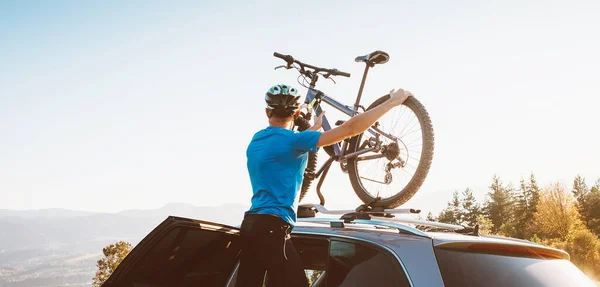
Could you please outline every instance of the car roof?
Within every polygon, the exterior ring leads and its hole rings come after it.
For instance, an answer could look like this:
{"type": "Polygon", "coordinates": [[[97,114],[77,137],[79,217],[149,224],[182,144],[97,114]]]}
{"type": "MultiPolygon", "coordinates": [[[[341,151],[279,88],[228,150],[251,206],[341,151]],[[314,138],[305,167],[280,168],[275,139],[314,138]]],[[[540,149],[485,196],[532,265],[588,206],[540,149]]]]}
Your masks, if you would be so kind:
{"type": "MultiPolygon", "coordinates": [[[[346,224],[343,228],[333,227],[329,224],[324,223],[300,222],[294,227],[294,232],[299,233],[320,233],[324,234],[353,236],[354,237],[368,239],[387,238],[388,236],[397,237],[400,235],[411,236],[419,236],[404,233],[400,233],[396,230],[392,228],[383,228],[376,225],[364,224],[346,224]]],[[[532,245],[541,246],[538,244],[530,241],[502,236],[479,235],[475,236],[451,232],[433,232],[423,231],[430,239],[439,243],[446,242],[471,242],[515,244],[524,245],[532,245]]]]}
{"type": "Polygon", "coordinates": [[[475,244],[493,246],[505,246],[529,248],[548,251],[560,257],[568,259],[569,255],[565,251],[538,244],[530,241],[502,236],[463,234],[450,231],[446,232],[423,232],[427,237],[420,234],[410,234],[397,229],[380,227],[375,224],[347,224],[342,227],[333,227],[323,222],[318,223],[308,222],[301,222],[294,228],[293,233],[300,234],[307,234],[333,236],[351,238],[370,242],[391,247],[398,246],[403,241],[413,241],[416,239],[427,240],[431,241],[433,246],[452,246],[463,245],[463,247],[475,244]]]}
{"type": "MultiPolygon", "coordinates": [[[[399,239],[411,237],[425,237],[433,241],[437,246],[444,243],[459,242],[488,243],[519,245],[528,245],[540,247],[542,245],[526,240],[502,236],[484,235],[479,234],[475,235],[456,233],[451,231],[443,232],[420,231],[420,234],[410,234],[407,232],[402,232],[397,229],[379,225],[382,222],[374,221],[368,221],[371,223],[359,224],[345,224],[344,227],[334,227],[331,223],[341,220],[331,219],[324,219],[324,221],[319,221],[315,222],[299,219],[294,228],[292,233],[298,234],[333,235],[351,237],[358,239],[367,239],[375,242],[382,241],[386,241],[390,239],[399,239]]],[[[406,225],[408,229],[416,230],[415,227],[406,225]]],[[[231,227],[239,228],[239,224],[231,227]]],[[[218,222],[213,223],[220,224],[218,222]]]]}

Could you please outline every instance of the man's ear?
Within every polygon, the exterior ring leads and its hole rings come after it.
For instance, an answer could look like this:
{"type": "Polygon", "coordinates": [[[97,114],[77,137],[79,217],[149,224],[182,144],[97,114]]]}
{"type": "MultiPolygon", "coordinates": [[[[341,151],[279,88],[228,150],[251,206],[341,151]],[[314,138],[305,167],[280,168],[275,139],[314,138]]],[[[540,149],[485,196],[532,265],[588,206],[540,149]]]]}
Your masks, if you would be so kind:
{"type": "Polygon", "coordinates": [[[272,114],[271,110],[270,110],[267,108],[265,108],[265,112],[267,117],[270,118],[272,114]]]}
{"type": "Polygon", "coordinates": [[[296,111],[293,116],[294,116],[294,119],[299,117],[300,116],[300,112],[301,112],[299,109],[297,110],[296,111]]]}

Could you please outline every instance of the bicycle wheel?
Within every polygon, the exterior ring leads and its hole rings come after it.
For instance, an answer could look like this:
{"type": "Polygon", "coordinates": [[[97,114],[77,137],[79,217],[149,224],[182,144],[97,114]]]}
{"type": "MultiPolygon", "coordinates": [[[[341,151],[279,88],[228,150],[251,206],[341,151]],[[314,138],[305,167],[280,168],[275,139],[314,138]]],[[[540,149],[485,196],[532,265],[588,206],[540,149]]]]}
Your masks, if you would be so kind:
{"type": "MultiPolygon", "coordinates": [[[[373,207],[395,208],[403,204],[413,197],[423,183],[429,171],[432,162],[434,146],[434,134],[430,117],[424,106],[415,97],[409,97],[402,105],[395,107],[378,120],[376,127],[382,132],[397,137],[397,142],[377,132],[373,134],[367,131],[350,139],[348,154],[371,147],[376,149],[347,160],[348,173],[353,188],[358,197],[365,203],[372,203],[373,207]]],[[[389,94],[376,100],[368,107],[367,111],[381,104],[389,98],[389,94]]]]}
{"type": "MultiPolygon", "coordinates": [[[[314,173],[316,172],[318,156],[318,152],[309,152],[308,155],[307,164],[305,169],[302,183],[299,198],[299,203],[303,200],[310,188],[311,184],[314,179],[314,173]]],[[[301,114],[298,118],[296,118],[294,123],[298,131],[302,131],[307,130],[310,126],[309,119],[307,119],[305,115],[301,114]]]]}

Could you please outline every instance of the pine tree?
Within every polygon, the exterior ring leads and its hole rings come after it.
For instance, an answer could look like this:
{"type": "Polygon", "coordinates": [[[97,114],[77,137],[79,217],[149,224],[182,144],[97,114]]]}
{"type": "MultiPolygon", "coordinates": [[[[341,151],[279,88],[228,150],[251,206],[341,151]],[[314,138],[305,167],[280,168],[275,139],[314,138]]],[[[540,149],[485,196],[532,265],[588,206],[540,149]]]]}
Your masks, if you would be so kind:
{"type": "Polygon", "coordinates": [[[470,188],[466,188],[462,194],[463,198],[462,199],[462,203],[461,218],[463,222],[469,226],[476,226],[478,217],[481,215],[481,208],[480,204],[476,200],[473,194],[473,192],[470,188]]]}
{"type": "Polygon", "coordinates": [[[579,175],[574,179],[572,192],[576,199],[578,211],[582,218],[582,220],[592,233],[593,233],[600,237],[600,179],[598,179],[592,187],[588,188],[584,178],[579,175]]]}
{"type": "Polygon", "coordinates": [[[502,226],[506,223],[511,223],[513,216],[512,207],[513,203],[512,188],[511,186],[504,186],[500,179],[497,175],[494,175],[490,188],[493,192],[488,193],[488,199],[485,204],[484,210],[486,215],[491,221],[493,226],[491,231],[495,233],[499,232],[502,226]]]}
{"type": "Polygon", "coordinates": [[[530,190],[528,186],[523,178],[521,178],[519,192],[515,195],[514,200],[513,216],[511,221],[504,224],[502,232],[504,234],[507,236],[519,238],[527,238],[526,230],[529,219],[529,213],[531,202],[530,190]]]}
{"type": "Polygon", "coordinates": [[[447,207],[441,211],[438,217],[438,221],[445,223],[452,224],[461,224],[462,222],[460,206],[460,201],[458,195],[458,191],[454,191],[453,196],[451,201],[447,203],[447,207]]]}
{"type": "Polygon", "coordinates": [[[588,194],[590,191],[585,182],[585,179],[579,175],[577,175],[574,180],[573,184],[573,188],[572,192],[575,197],[577,201],[577,205],[579,213],[585,217],[586,212],[585,207],[586,209],[586,198],[588,194]]]}
{"type": "Polygon", "coordinates": [[[530,208],[528,212],[528,218],[533,221],[533,215],[535,212],[540,199],[541,189],[538,185],[533,173],[530,174],[530,179],[528,187],[529,191],[530,201],[530,208]]]}
{"type": "Polygon", "coordinates": [[[534,176],[531,172],[528,183],[522,178],[520,179],[519,192],[514,197],[514,205],[512,219],[510,222],[505,223],[502,233],[508,236],[524,239],[530,238],[533,234],[531,232],[535,214],[539,200],[540,194],[540,189],[534,176]]]}
{"type": "Polygon", "coordinates": [[[589,194],[587,196],[585,201],[586,205],[587,205],[585,209],[586,213],[583,217],[587,226],[590,230],[593,233],[600,238],[600,179],[598,179],[590,190],[589,194]]]}
{"type": "Polygon", "coordinates": [[[600,178],[598,178],[594,185],[590,190],[590,193],[600,192],[600,178]]]}

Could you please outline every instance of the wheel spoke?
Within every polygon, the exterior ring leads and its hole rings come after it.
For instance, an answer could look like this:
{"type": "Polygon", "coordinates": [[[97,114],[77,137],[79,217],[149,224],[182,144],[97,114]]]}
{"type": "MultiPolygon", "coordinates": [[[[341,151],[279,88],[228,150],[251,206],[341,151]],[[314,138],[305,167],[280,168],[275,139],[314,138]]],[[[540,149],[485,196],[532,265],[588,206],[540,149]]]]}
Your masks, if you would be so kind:
{"type": "Polygon", "coordinates": [[[420,137],[416,139],[405,145],[408,146],[409,146],[413,143],[418,140],[421,140],[423,138],[421,137],[420,137]]]}
{"type": "Polygon", "coordinates": [[[381,154],[377,155],[363,156],[361,156],[357,157],[356,160],[359,161],[363,161],[377,159],[385,157],[385,155],[381,154]]]}
{"type": "MultiPolygon", "coordinates": [[[[412,181],[420,166],[420,161],[423,160],[424,148],[428,148],[432,147],[429,143],[424,142],[424,137],[430,133],[424,133],[425,128],[430,128],[429,126],[423,127],[421,121],[423,114],[419,117],[415,114],[414,105],[409,103],[408,105],[401,105],[393,109],[379,119],[379,124],[378,129],[385,133],[402,140],[399,143],[400,147],[398,156],[405,161],[404,166],[390,169],[390,173],[392,177],[392,181],[388,184],[385,183],[385,170],[386,166],[390,161],[385,157],[385,153],[375,152],[371,152],[363,154],[349,160],[353,171],[350,175],[353,180],[356,180],[362,192],[374,198],[378,192],[383,200],[393,197],[404,191],[408,183],[412,181]],[[403,171],[395,171],[400,168],[403,171]]],[[[387,145],[396,141],[388,139],[386,136],[379,136],[380,144],[387,145]]],[[[366,133],[359,136],[358,140],[368,140],[370,134],[366,133]]],[[[429,151],[425,154],[430,155],[429,151]]],[[[397,204],[392,201],[391,204],[397,204]]]]}
{"type": "Polygon", "coordinates": [[[414,123],[412,127],[411,125],[411,127],[407,132],[407,134],[403,134],[403,133],[400,134],[400,138],[404,137],[405,135],[410,134],[409,132],[413,130],[414,127],[418,124],[419,124],[418,120],[415,124],[414,123]]]}
{"type": "Polygon", "coordinates": [[[413,130],[412,130],[409,132],[401,136],[401,138],[409,135],[415,133],[413,132],[421,131],[420,127],[419,129],[413,130]]]}

